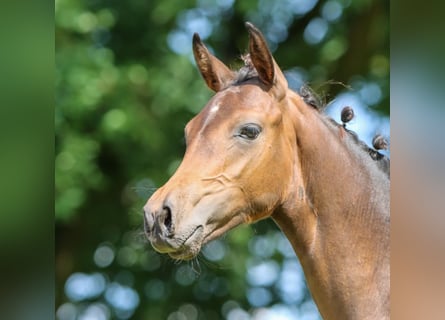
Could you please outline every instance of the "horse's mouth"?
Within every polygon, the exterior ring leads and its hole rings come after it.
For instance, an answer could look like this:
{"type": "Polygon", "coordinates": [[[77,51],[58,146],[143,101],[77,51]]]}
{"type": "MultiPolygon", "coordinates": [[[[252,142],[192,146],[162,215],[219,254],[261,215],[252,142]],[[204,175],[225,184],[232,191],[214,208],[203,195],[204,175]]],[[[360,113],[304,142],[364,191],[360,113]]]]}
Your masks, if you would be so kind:
{"type": "Polygon", "coordinates": [[[184,241],[183,245],[176,250],[168,253],[170,257],[176,260],[190,260],[196,257],[199,253],[202,247],[202,246],[220,236],[219,230],[213,231],[206,235],[203,235],[203,228],[204,227],[200,226],[184,241]]]}
{"type": "Polygon", "coordinates": [[[181,246],[177,249],[168,253],[170,257],[176,260],[190,260],[197,256],[201,249],[202,243],[203,229],[204,229],[202,225],[198,225],[194,230],[183,242],[181,246]]]}
{"type": "Polygon", "coordinates": [[[182,246],[173,252],[168,252],[171,258],[178,260],[190,260],[196,257],[199,253],[202,247],[209,242],[222,236],[225,232],[246,221],[246,215],[240,212],[234,216],[234,218],[220,226],[214,226],[213,228],[209,228],[207,225],[205,229],[203,225],[196,226],[196,228],[188,237],[184,242],[182,246]]]}
{"type": "Polygon", "coordinates": [[[199,249],[197,252],[186,250],[182,251],[180,251],[172,252],[168,253],[168,254],[172,259],[177,260],[190,260],[194,258],[198,255],[199,251],[199,249]]]}

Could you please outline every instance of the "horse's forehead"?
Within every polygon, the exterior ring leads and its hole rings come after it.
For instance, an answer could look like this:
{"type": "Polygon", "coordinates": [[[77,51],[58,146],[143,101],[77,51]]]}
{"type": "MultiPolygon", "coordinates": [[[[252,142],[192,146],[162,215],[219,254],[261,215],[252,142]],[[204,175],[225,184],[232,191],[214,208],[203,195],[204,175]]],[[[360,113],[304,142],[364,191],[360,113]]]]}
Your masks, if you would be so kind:
{"type": "Polygon", "coordinates": [[[227,116],[235,112],[240,112],[252,110],[259,108],[267,102],[270,97],[259,88],[255,86],[232,86],[218,93],[211,99],[206,107],[203,111],[207,116],[212,116],[217,113],[220,113],[227,116]]]}
{"type": "Polygon", "coordinates": [[[256,112],[261,112],[264,106],[271,104],[266,100],[271,98],[257,86],[249,85],[236,86],[236,85],[227,88],[219,92],[210,100],[206,106],[187,126],[191,128],[190,133],[214,132],[215,128],[231,123],[231,120],[236,120],[242,118],[247,114],[250,114],[256,112]],[[205,130],[210,127],[213,129],[211,130],[205,130]]]}

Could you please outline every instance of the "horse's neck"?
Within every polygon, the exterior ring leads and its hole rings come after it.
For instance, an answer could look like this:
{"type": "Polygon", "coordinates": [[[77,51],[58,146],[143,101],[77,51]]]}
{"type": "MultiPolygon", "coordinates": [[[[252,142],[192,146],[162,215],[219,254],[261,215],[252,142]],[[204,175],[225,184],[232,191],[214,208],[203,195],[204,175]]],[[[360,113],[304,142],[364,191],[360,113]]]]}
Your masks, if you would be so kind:
{"type": "Polygon", "coordinates": [[[384,175],[377,171],[363,165],[360,153],[354,154],[345,144],[342,128],[329,128],[329,124],[323,122],[319,115],[308,107],[293,111],[300,114],[294,114],[297,139],[296,157],[294,178],[291,184],[293,191],[289,193],[288,199],[273,217],[291,242],[302,264],[312,294],[323,316],[327,319],[348,319],[352,318],[369,319],[384,318],[389,290],[389,205],[389,183],[384,175]],[[340,138],[335,135],[337,129],[340,138]]]}

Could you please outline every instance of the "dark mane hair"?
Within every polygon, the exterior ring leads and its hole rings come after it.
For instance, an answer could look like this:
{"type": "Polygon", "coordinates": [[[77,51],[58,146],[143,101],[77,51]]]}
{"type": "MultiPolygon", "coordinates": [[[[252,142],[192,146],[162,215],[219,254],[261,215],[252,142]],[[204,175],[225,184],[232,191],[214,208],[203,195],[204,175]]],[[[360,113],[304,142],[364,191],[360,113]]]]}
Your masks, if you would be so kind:
{"type": "MultiPolygon", "coordinates": [[[[340,129],[344,129],[344,130],[355,144],[362,150],[369,155],[372,160],[374,160],[380,170],[384,172],[390,178],[390,159],[386,156],[378,151],[376,147],[373,148],[367,145],[364,141],[360,140],[356,132],[353,131],[346,128],[345,124],[342,125],[338,123],[333,119],[327,116],[326,118],[331,124],[340,129]]],[[[377,135],[373,138],[375,139],[382,136],[377,135]]]]}
{"type": "Polygon", "coordinates": [[[236,73],[235,79],[233,84],[239,84],[248,80],[251,79],[258,77],[258,73],[251,60],[249,54],[243,54],[242,56],[241,54],[241,59],[244,63],[244,67],[243,65],[236,73]]]}
{"type": "MultiPolygon", "coordinates": [[[[362,150],[369,155],[371,159],[375,161],[379,169],[385,173],[389,179],[390,175],[390,159],[386,156],[378,151],[378,149],[386,149],[387,143],[385,139],[381,135],[376,135],[373,140],[375,141],[379,138],[380,146],[378,143],[374,143],[373,148],[367,145],[364,141],[360,140],[356,132],[353,131],[346,128],[346,122],[350,121],[353,116],[353,112],[351,107],[345,107],[342,112],[348,109],[352,112],[351,118],[347,120],[342,124],[339,123],[332,118],[325,115],[326,120],[330,123],[336,128],[341,130],[343,129],[355,144],[362,150]]],[[[315,109],[321,112],[325,110],[326,106],[321,103],[321,100],[315,92],[311,88],[304,84],[300,89],[300,95],[306,103],[311,106],[315,109]]],[[[342,116],[343,119],[343,113],[342,116]]]]}
{"type": "MultiPolygon", "coordinates": [[[[390,159],[386,156],[378,151],[378,149],[384,149],[384,147],[380,148],[374,142],[374,148],[367,145],[364,141],[360,140],[356,132],[353,131],[346,128],[346,123],[341,124],[336,122],[334,119],[325,115],[327,121],[337,128],[343,129],[357,146],[367,154],[376,163],[378,168],[386,174],[390,178],[390,159]]],[[[251,60],[249,54],[245,54],[240,57],[245,64],[236,73],[235,79],[232,84],[237,85],[254,78],[258,77],[258,73],[251,60]]],[[[326,108],[327,104],[323,103],[321,98],[315,91],[305,84],[300,89],[298,93],[308,105],[322,113],[326,108]]],[[[374,141],[378,137],[382,139],[386,148],[387,142],[380,136],[374,136],[374,141]]]]}

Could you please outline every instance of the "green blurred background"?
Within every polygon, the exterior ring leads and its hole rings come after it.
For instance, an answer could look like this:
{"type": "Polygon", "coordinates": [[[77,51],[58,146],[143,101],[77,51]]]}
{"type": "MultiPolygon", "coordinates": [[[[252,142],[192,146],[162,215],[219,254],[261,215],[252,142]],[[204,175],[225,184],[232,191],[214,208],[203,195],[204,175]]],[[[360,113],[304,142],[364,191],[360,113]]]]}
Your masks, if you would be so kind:
{"type": "Polygon", "coordinates": [[[56,272],[55,312],[57,319],[230,319],[318,319],[318,314],[307,290],[299,264],[287,241],[271,220],[265,220],[251,226],[242,226],[206,246],[196,261],[179,263],[155,252],[145,240],[142,225],[142,207],[149,196],[173,174],[184,153],[183,127],[205,104],[212,94],[205,85],[194,65],[191,49],[191,34],[198,32],[207,45],[223,61],[234,68],[240,65],[239,56],[246,51],[248,37],[243,24],[249,20],[263,31],[278,63],[285,72],[291,87],[297,90],[306,82],[327,102],[333,101],[328,108],[334,118],[339,119],[339,109],[347,103],[357,110],[357,120],[350,125],[368,144],[375,132],[389,133],[389,2],[382,0],[291,0],[275,1],[191,0],[181,1],[55,0],[56,41],[55,100],[55,250],[56,272]]]}

